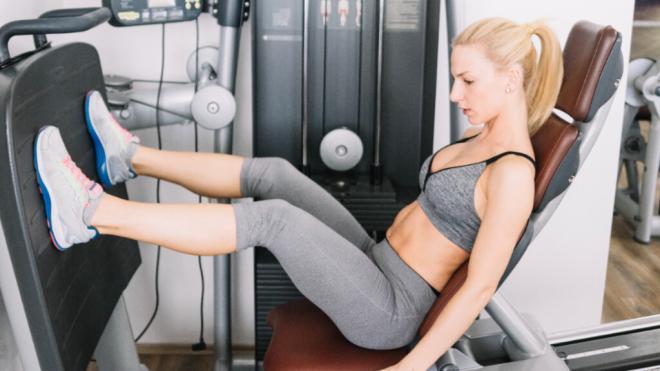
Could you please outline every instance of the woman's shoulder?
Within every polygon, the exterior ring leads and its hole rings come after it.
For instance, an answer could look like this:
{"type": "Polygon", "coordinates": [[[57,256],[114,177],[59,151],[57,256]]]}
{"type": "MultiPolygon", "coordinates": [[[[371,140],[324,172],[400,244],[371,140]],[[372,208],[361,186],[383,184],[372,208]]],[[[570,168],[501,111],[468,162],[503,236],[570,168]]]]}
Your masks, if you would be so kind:
{"type": "Polygon", "coordinates": [[[531,143],[519,142],[521,143],[506,143],[506,145],[496,145],[492,152],[495,154],[488,162],[490,168],[489,177],[496,181],[503,181],[512,182],[531,183],[533,186],[536,170],[536,161],[531,143]]]}

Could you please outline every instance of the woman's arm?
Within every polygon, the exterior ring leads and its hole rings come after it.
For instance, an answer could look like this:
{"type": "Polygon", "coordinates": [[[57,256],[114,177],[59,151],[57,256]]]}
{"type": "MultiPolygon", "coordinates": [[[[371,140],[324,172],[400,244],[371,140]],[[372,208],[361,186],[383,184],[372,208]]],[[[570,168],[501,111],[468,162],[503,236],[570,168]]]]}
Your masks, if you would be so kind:
{"type": "Polygon", "coordinates": [[[478,314],[486,305],[494,293],[508,263],[514,247],[527,222],[533,206],[534,190],[534,169],[531,163],[523,158],[508,156],[494,163],[488,180],[486,194],[487,200],[485,213],[469,260],[466,282],[453,297],[433,324],[428,332],[404,358],[393,368],[404,370],[426,370],[459,339],[474,321],[478,314]]]}

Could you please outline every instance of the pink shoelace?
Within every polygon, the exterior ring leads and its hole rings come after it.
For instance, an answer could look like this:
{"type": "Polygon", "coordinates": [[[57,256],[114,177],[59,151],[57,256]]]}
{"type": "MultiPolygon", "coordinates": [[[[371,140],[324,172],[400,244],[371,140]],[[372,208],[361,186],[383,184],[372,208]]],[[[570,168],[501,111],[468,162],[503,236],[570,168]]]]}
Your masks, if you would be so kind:
{"type": "Polygon", "coordinates": [[[96,183],[88,178],[72,160],[70,156],[66,156],[62,161],[65,167],[70,170],[74,177],[84,189],[89,190],[93,188],[96,183]]]}
{"type": "Polygon", "coordinates": [[[117,122],[115,118],[111,116],[111,119],[114,124],[119,130],[122,135],[126,140],[128,142],[132,141],[133,135],[124,128],[117,122]]]}

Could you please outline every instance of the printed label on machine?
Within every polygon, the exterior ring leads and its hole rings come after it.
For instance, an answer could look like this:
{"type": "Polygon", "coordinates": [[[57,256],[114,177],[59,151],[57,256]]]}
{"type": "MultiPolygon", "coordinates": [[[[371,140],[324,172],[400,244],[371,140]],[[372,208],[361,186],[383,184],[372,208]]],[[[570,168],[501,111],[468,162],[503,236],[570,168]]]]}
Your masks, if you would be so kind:
{"type": "Polygon", "coordinates": [[[386,2],[385,17],[385,28],[388,30],[411,31],[418,31],[420,26],[421,6],[421,0],[390,0],[386,2]]]}
{"type": "Polygon", "coordinates": [[[134,21],[140,18],[140,14],[134,11],[123,11],[125,12],[120,12],[117,14],[118,18],[122,20],[123,21],[134,21]]]}

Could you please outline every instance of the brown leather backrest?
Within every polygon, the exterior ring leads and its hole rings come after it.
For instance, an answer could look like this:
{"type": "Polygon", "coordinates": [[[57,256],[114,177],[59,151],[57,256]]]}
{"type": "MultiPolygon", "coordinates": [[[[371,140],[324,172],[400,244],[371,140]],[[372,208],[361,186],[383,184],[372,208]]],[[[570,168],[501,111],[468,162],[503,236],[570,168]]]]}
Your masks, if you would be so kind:
{"type": "Polygon", "coordinates": [[[590,121],[596,110],[605,102],[598,99],[596,86],[602,77],[601,73],[609,57],[618,36],[617,31],[610,26],[602,26],[586,21],[580,21],[573,27],[567,39],[563,54],[564,64],[564,73],[561,90],[557,102],[556,107],[569,115],[576,121],[585,122],[590,121]]]}
{"type": "Polygon", "coordinates": [[[571,148],[578,138],[578,131],[575,125],[568,124],[567,122],[553,114],[532,138],[532,143],[536,159],[534,210],[538,210],[555,173],[571,148]]]}
{"type": "MultiPolygon", "coordinates": [[[[619,34],[610,26],[601,26],[582,20],[572,28],[563,51],[564,75],[556,107],[567,113],[577,122],[589,121],[600,106],[612,96],[614,90],[604,92],[598,87],[611,54],[619,51],[613,50],[619,34]]],[[[532,139],[536,160],[535,194],[534,211],[539,211],[548,201],[547,193],[556,175],[562,164],[566,165],[567,155],[575,151],[579,133],[575,124],[570,124],[553,113],[532,139]]],[[[420,337],[426,333],[447,304],[464,283],[467,277],[468,262],[465,262],[453,275],[432,307],[418,331],[420,337]]],[[[509,265],[515,264],[519,258],[509,265]]],[[[506,267],[509,272],[511,267],[506,267]]]]}

